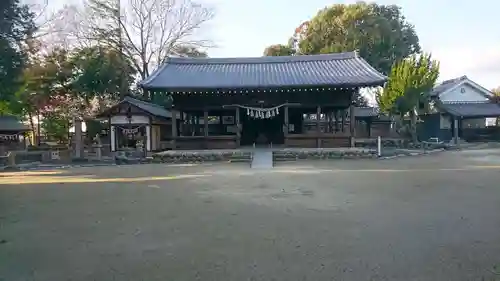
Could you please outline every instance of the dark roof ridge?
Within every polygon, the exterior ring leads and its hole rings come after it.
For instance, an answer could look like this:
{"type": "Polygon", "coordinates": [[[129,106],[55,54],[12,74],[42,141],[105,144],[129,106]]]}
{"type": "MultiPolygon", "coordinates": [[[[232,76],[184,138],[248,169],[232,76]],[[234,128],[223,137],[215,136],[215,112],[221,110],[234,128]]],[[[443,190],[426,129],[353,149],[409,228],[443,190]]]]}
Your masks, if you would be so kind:
{"type": "Polygon", "coordinates": [[[138,102],[146,105],[153,106],[163,109],[166,109],[163,106],[156,104],[152,102],[146,101],[130,96],[125,96],[123,100],[121,101],[129,101],[138,102]]]}
{"type": "Polygon", "coordinates": [[[358,58],[357,52],[344,52],[342,53],[321,54],[313,55],[280,56],[252,57],[239,57],[217,58],[197,58],[175,57],[169,57],[166,62],[168,64],[259,64],[282,63],[304,62],[338,60],[345,60],[358,58]]]}
{"type": "Polygon", "coordinates": [[[201,89],[271,87],[286,87],[327,85],[347,87],[361,87],[381,85],[387,81],[387,77],[379,72],[355,52],[291,56],[240,58],[169,58],[156,70],[148,77],[139,83],[142,88],[149,89],[161,88],[170,89],[201,89]]]}

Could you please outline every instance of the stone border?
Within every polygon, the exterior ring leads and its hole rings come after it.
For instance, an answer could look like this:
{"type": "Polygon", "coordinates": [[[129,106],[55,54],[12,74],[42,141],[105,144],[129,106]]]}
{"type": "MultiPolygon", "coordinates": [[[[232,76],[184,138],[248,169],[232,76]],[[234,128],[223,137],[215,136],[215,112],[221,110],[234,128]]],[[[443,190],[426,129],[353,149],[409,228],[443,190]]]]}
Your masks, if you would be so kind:
{"type": "Polygon", "coordinates": [[[395,155],[387,156],[382,156],[377,159],[384,160],[398,158],[403,157],[414,156],[418,156],[435,154],[441,152],[448,151],[445,149],[432,149],[434,150],[418,151],[409,151],[406,153],[396,153],[395,155]]]}
{"type": "MultiPolygon", "coordinates": [[[[107,161],[76,161],[76,163],[42,164],[11,166],[0,166],[0,172],[5,171],[39,170],[44,169],[61,169],[77,167],[111,166],[122,165],[163,163],[170,164],[201,164],[205,162],[251,163],[252,159],[252,155],[251,151],[240,151],[208,150],[203,152],[189,151],[168,151],[154,154],[153,157],[142,158],[130,157],[116,157],[107,161]]],[[[380,157],[378,157],[374,149],[341,150],[315,149],[281,150],[273,151],[273,161],[277,162],[307,160],[319,160],[364,159],[385,160],[403,157],[428,155],[448,151],[454,151],[466,149],[473,149],[475,146],[448,146],[444,148],[410,150],[394,148],[390,148],[391,152],[380,157]]]]}
{"type": "Polygon", "coordinates": [[[322,150],[318,149],[312,150],[305,149],[303,150],[293,150],[273,151],[273,161],[278,162],[287,161],[310,160],[342,159],[374,159],[378,158],[376,151],[372,150],[322,150]]]}
{"type": "Polygon", "coordinates": [[[150,163],[173,163],[180,164],[178,163],[187,164],[192,163],[215,162],[246,162],[251,163],[252,155],[251,151],[220,151],[186,152],[181,151],[171,152],[170,151],[166,152],[153,154],[152,158],[150,163]]]}
{"type": "Polygon", "coordinates": [[[383,154],[379,157],[377,154],[376,150],[348,150],[342,151],[320,150],[306,150],[308,149],[297,151],[273,151],[273,161],[278,162],[290,161],[311,160],[355,159],[363,160],[364,159],[372,159],[381,160],[392,159],[402,157],[428,155],[451,150],[456,150],[459,148],[449,148],[447,149],[441,148],[436,149],[414,150],[393,149],[388,153],[383,154]]]}

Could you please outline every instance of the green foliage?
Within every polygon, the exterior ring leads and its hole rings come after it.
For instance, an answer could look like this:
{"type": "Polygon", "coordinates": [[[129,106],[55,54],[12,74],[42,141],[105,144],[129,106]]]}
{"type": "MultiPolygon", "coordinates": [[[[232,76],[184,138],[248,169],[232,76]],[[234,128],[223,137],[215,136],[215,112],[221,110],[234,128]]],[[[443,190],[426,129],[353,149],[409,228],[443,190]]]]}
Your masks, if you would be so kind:
{"type": "Polygon", "coordinates": [[[498,103],[500,103],[500,87],[498,87],[496,88],[491,90],[491,91],[493,95],[491,98],[492,101],[498,103]]]}
{"type": "Polygon", "coordinates": [[[433,60],[431,54],[421,54],[412,56],[395,64],[392,69],[384,89],[377,94],[377,101],[381,111],[402,117],[406,115],[410,116],[410,125],[409,132],[416,142],[416,119],[418,114],[428,110],[429,95],[439,75],[439,62],[433,60]]]}
{"type": "MultiPolygon", "coordinates": [[[[264,52],[264,56],[281,56],[299,54],[320,54],[356,51],[370,64],[385,75],[389,74],[394,63],[420,51],[419,40],[413,25],[409,24],[404,17],[399,6],[395,5],[379,5],[374,3],[358,2],[354,4],[336,4],[321,10],[309,21],[301,23],[295,30],[287,45],[273,45],[266,48],[264,52]]],[[[352,97],[357,106],[367,106],[368,102],[359,92],[352,97]]]]}
{"type": "Polygon", "coordinates": [[[264,56],[291,56],[295,54],[295,49],[288,45],[277,44],[267,47],[264,51],[264,56]]]}
{"type": "MultiPolygon", "coordinates": [[[[53,122],[65,119],[67,123],[75,117],[90,117],[97,111],[119,99],[119,95],[122,84],[122,77],[126,78],[125,85],[129,88],[134,79],[135,72],[128,61],[124,61],[116,51],[102,47],[88,47],[71,50],[56,48],[46,55],[38,56],[33,55],[29,65],[25,68],[22,81],[23,85],[16,94],[16,102],[9,105],[10,110],[21,112],[25,116],[33,116],[39,114],[53,122]]],[[[58,125],[47,125],[48,134],[58,135],[58,125]],[[53,132],[49,130],[57,130],[53,132]]]]}
{"type": "Polygon", "coordinates": [[[0,112],[2,114],[19,114],[19,112],[14,112],[9,104],[16,101],[15,95],[22,83],[20,79],[27,59],[23,46],[27,37],[35,31],[34,14],[30,12],[27,6],[22,4],[17,0],[2,0],[0,6],[0,84],[0,112]]]}
{"type": "Polygon", "coordinates": [[[62,143],[63,142],[67,141],[68,137],[69,127],[69,120],[63,116],[58,114],[51,113],[45,115],[41,125],[42,129],[46,132],[46,136],[50,138],[58,141],[62,143]]]}
{"type": "Polygon", "coordinates": [[[385,74],[389,73],[393,64],[398,61],[420,51],[419,39],[413,26],[406,21],[398,5],[380,5],[373,3],[359,2],[355,4],[335,4],[322,10],[311,20],[300,27],[299,49],[300,53],[307,54],[332,53],[358,50],[361,56],[376,69],[385,74]]]}
{"type": "Polygon", "coordinates": [[[72,75],[71,87],[71,91],[84,99],[87,103],[91,100],[96,97],[107,95],[116,100],[120,98],[120,94],[122,85],[122,79],[124,79],[128,89],[134,81],[134,77],[136,73],[130,62],[122,57],[118,52],[113,49],[96,46],[84,48],[74,50],[68,60],[69,61],[72,75]]]}
{"type": "Polygon", "coordinates": [[[388,81],[382,91],[377,94],[377,101],[381,110],[384,112],[395,114],[407,114],[420,104],[426,104],[429,100],[428,94],[432,89],[439,75],[439,62],[433,60],[430,54],[422,54],[412,56],[395,64],[389,76],[388,81]]]}

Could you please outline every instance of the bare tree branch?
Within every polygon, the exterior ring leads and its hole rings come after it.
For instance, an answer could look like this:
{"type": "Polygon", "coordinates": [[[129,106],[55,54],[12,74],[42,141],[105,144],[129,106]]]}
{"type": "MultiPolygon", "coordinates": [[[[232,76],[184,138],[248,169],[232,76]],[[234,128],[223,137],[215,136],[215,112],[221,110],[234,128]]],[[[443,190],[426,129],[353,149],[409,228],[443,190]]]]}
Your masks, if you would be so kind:
{"type": "Polygon", "coordinates": [[[85,12],[86,32],[85,39],[116,48],[121,48],[123,52],[132,62],[143,80],[149,75],[151,69],[164,62],[169,55],[178,55],[181,50],[187,51],[191,54],[196,54],[193,48],[207,48],[212,47],[210,41],[200,37],[199,30],[214,17],[213,10],[188,0],[123,0],[120,7],[120,0],[87,0],[85,12]],[[188,47],[182,50],[181,46],[188,47]]]}

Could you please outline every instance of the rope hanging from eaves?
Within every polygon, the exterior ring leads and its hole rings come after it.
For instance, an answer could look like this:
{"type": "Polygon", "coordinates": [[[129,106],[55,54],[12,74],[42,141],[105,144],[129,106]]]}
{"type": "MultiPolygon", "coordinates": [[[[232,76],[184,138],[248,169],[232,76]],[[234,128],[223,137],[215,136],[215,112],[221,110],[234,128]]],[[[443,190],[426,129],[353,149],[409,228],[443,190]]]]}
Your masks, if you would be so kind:
{"type": "Polygon", "coordinates": [[[287,104],[281,104],[281,105],[269,108],[265,108],[253,107],[238,105],[238,107],[245,109],[246,109],[247,113],[248,116],[254,118],[263,119],[267,119],[272,118],[280,114],[280,108],[286,105],[287,104]]]}

